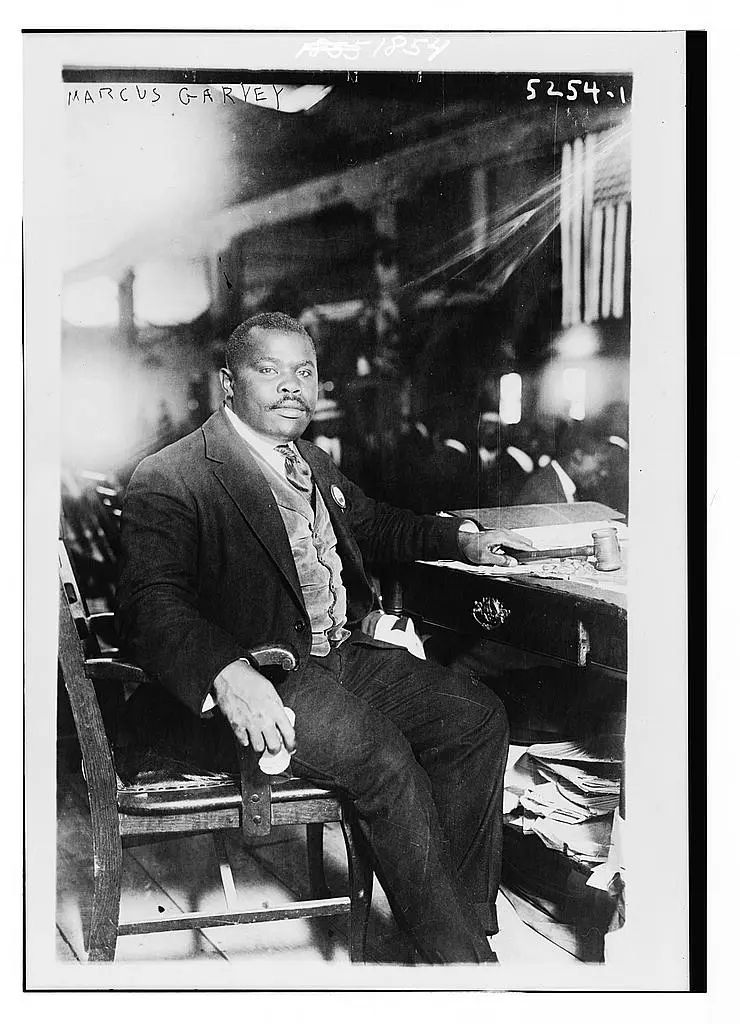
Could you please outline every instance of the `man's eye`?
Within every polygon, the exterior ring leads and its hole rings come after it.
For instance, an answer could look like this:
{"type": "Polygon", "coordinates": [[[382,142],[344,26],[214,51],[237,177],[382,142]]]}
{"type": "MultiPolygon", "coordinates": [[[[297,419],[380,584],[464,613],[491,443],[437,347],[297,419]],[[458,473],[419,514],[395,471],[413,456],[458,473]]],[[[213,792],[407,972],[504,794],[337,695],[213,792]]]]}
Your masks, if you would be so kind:
{"type": "Polygon", "coordinates": [[[310,369],[299,370],[299,376],[308,377],[314,376],[313,375],[313,371],[310,369]]]}
{"type": "Polygon", "coordinates": [[[259,372],[263,374],[270,374],[275,372],[275,369],[272,367],[261,367],[260,369],[259,367],[259,372]]]}

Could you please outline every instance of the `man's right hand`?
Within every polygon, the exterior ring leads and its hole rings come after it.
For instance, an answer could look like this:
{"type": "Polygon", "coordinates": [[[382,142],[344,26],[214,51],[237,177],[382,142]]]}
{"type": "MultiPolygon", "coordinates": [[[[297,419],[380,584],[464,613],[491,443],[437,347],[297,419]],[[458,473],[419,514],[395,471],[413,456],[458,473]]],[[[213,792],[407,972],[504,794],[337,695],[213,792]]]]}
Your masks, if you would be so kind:
{"type": "Polygon", "coordinates": [[[229,663],[219,674],[213,682],[213,694],[220,709],[229,722],[239,742],[245,746],[251,745],[259,755],[266,749],[272,754],[278,753],[284,744],[289,753],[295,753],[295,732],[286,714],[281,700],[271,682],[244,660],[229,663]]]}

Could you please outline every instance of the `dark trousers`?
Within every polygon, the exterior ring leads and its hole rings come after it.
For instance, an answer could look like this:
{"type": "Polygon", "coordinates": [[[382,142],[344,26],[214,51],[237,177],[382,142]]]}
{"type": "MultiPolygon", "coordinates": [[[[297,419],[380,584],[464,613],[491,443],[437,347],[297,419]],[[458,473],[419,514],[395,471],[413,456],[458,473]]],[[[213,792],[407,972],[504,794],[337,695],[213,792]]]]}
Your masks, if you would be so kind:
{"type": "Polygon", "coordinates": [[[336,785],[351,794],[377,864],[378,872],[396,914],[401,916],[423,957],[431,963],[483,962],[493,959],[485,934],[496,931],[495,902],[500,875],[502,832],[502,785],[508,745],[508,721],[499,697],[468,675],[417,659],[407,652],[356,633],[326,658],[312,658],[298,678],[289,676],[279,688],[281,699],[296,712],[297,751],[292,762],[294,772],[336,785]]]}

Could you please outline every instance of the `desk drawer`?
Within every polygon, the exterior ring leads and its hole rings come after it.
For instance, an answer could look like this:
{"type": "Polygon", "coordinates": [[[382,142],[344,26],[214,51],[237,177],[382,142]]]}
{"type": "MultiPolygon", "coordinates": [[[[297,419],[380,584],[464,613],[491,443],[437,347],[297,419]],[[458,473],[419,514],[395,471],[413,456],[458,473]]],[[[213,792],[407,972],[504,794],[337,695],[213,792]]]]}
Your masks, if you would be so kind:
{"type": "Polygon", "coordinates": [[[627,658],[626,646],[627,636],[626,614],[622,609],[596,601],[584,601],[573,596],[494,578],[443,570],[433,566],[416,565],[406,568],[402,576],[404,609],[428,622],[463,634],[478,635],[524,650],[584,667],[597,664],[621,672],[626,672],[627,658]]]}

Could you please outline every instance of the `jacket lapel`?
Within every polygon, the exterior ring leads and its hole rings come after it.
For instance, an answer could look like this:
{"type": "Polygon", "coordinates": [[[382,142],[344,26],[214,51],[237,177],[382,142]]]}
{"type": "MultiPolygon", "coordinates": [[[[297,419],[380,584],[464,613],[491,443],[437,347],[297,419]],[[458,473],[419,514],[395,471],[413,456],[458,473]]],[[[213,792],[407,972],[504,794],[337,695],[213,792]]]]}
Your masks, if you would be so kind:
{"type": "Polygon", "coordinates": [[[347,550],[350,546],[351,534],[346,519],[346,514],[340,507],[332,493],[331,487],[332,483],[325,471],[322,461],[322,456],[317,454],[316,448],[299,440],[297,446],[301,454],[311,468],[314,482],[322,496],[335,532],[340,549],[347,550]]]}
{"type": "Polygon", "coordinates": [[[288,536],[278,507],[270,487],[247,445],[234,431],[223,412],[219,409],[202,426],[205,442],[205,456],[214,475],[226,491],[257,538],[274,561],[293,591],[300,607],[305,607],[288,536]]]}

